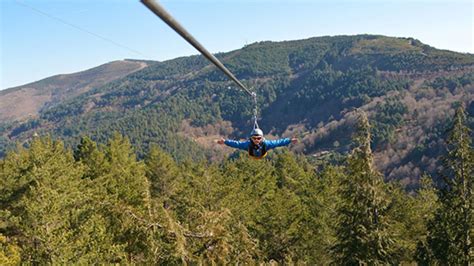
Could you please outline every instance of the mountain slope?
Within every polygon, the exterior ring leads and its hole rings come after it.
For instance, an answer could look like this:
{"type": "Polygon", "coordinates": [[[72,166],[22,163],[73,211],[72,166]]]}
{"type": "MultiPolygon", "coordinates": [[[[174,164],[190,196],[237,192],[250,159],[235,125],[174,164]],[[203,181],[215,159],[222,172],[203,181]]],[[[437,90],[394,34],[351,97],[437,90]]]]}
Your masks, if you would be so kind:
{"type": "Polygon", "coordinates": [[[71,74],[58,75],[25,85],[0,91],[0,121],[7,120],[20,120],[29,117],[37,116],[41,109],[50,106],[88,91],[92,88],[102,86],[107,83],[125,76],[146,67],[147,63],[143,61],[128,61],[115,61],[84,71],[71,74]]]}
{"type": "MultiPolygon", "coordinates": [[[[436,49],[411,38],[397,38],[369,35],[321,37],[295,41],[254,43],[238,50],[216,55],[242,81],[257,92],[261,117],[260,125],[269,137],[296,135],[303,141],[292,149],[314,158],[335,160],[349,149],[353,122],[358,110],[366,110],[373,126],[374,146],[377,167],[389,178],[402,180],[408,186],[416,185],[418,177],[425,171],[435,173],[439,165],[437,158],[443,150],[443,133],[456,105],[462,102],[472,111],[474,107],[474,55],[436,49]],[[320,154],[328,152],[328,156],[321,158],[320,154]]],[[[158,143],[178,159],[191,158],[196,159],[219,158],[233,150],[216,146],[213,140],[222,135],[233,138],[245,138],[251,128],[252,102],[247,95],[239,91],[224,75],[201,56],[190,56],[153,64],[141,70],[40,111],[40,116],[21,124],[5,124],[1,127],[4,144],[15,140],[26,140],[34,133],[52,133],[74,146],[81,135],[91,135],[95,141],[104,142],[115,131],[128,135],[140,154],[146,152],[151,143],[158,143]]]]}

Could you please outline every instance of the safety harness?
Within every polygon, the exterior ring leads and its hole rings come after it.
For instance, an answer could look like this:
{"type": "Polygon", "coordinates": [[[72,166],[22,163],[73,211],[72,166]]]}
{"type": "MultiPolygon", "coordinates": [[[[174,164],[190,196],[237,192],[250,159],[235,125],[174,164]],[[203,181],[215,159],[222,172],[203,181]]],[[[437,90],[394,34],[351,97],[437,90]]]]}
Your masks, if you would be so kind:
{"type": "Polygon", "coordinates": [[[249,145],[248,152],[251,157],[255,159],[261,159],[267,156],[267,150],[265,142],[263,140],[262,142],[260,146],[260,148],[258,145],[254,144],[252,140],[250,139],[249,138],[250,143],[249,145]],[[260,156],[256,156],[255,153],[255,151],[261,150],[261,154],[260,156]]]}

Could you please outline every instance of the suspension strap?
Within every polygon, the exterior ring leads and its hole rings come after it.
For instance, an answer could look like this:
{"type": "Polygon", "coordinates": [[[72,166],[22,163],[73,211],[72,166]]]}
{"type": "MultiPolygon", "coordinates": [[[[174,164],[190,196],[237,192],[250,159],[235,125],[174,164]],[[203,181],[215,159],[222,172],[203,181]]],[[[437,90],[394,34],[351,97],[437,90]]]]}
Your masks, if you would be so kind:
{"type": "Polygon", "coordinates": [[[258,121],[257,123],[258,117],[258,111],[257,96],[255,92],[251,92],[251,95],[253,99],[254,105],[254,111],[253,115],[254,121],[254,129],[255,129],[259,128],[258,121]]]}

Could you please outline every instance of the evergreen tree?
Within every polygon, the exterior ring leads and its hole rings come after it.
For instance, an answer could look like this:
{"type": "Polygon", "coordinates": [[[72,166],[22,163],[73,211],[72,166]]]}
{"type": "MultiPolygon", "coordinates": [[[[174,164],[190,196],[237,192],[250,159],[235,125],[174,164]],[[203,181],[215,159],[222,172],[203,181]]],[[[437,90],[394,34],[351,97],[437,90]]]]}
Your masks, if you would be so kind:
{"type": "MultiPolygon", "coordinates": [[[[228,186],[224,185],[223,177],[218,166],[204,162],[194,162],[186,161],[178,167],[171,157],[158,148],[153,147],[146,159],[146,171],[151,183],[153,198],[157,202],[162,202],[160,209],[154,211],[168,219],[162,222],[171,237],[164,237],[162,243],[168,246],[169,256],[168,262],[178,261],[182,263],[217,264],[226,264],[233,263],[254,264],[258,256],[257,242],[251,235],[245,224],[239,219],[239,215],[231,210],[231,206],[223,204],[222,197],[229,194],[228,186]]],[[[230,204],[236,206],[237,202],[230,204]]]]}
{"type": "Polygon", "coordinates": [[[79,144],[74,152],[74,157],[76,161],[80,161],[86,167],[84,175],[84,178],[94,179],[104,174],[107,168],[108,168],[107,163],[105,159],[105,154],[98,149],[96,143],[92,141],[88,136],[81,138],[80,144],[79,144]]]}
{"type": "Polygon", "coordinates": [[[303,156],[297,157],[289,152],[284,150],[283,152],[274,158],[275,166],[275,174],[277,178],[277,184],[279,188],[285,187],[289,189],[302,196],[306,194],[307,188],[309,185],[311,173],[308,173],[308,169],[311,169],[307,162],[303,156]]]}
{"type": "Polygon", "coordinates": [[[307,247],[304,249],[311,252],[309,256],[304,260],[310,264],[317,265],[327,265],[331,263],[332,259],[330,250],[337,240],[335,232],[336,230],[336,222],[338,218],[336,208],[341,202],[339,194],[337,193],[340,188],[340,184],[344,177],[344,171],[343,167],[338,167],[327,165],[314,178],[310,184],[308,198],[305,200],[310,212],[310,216],[306,225],[311,227],[312,233],[304,236],[307,247]]]}
{"type": "MultiPolygon", "coordinates": [[[[276,199],[286,195],[298,200],[297,204],[290,206],[286,206],[291,198],[282,200],[289,201],[284,204],[276,202],[275,205],[284,206],[283,210],[288,211],[288,207],[293,211],[290,213],[283,212],[279,215],[285,216],[289,216],[292,221],[291,225],[297,226],[297,232],[292,232],[286,224],[282,225],[287,227],[285,232],[292,244],[288,249],[286,257],[287,261],[300,262],[305,262],[311,264],[326,264],[330,262],[327,250],[333,239],[332,225],[334,220],[333,216],[334,212],[333,207],[338,198],[333,194],[335,186],[339,181],[339,169],[329,167],[319,176],[315,176],[314,167],[310,165],[304,157],[295,155],[287,151],[283,151],[272,159],[274,164],[277,186],[277,193],[281,196],[276,199]],[[291,232],[291,238],[287,234],[291,232]]],[[[279,218],[283,220],[287,218],[279,218]]]]}
{"type": "Polygon", "coordinates": [[[16,244],[12,243],[6,237],[1,234],[0,235],[0,265],[19,265],[21,261],[20,258],[20,249],[16,244]]]}
{"type": "Polygon", "coordinates": [[[153,236],[151,240],[155,246],[156,259],[152,262],[157,263],[175,264],[179,262],[184,263],[187,261],[188,251],[186,247],[186,238],[184,234],[184,229],[174,215],[173,211],[177,206],[176,198],[182,184],[181,171],[171,156],[154,144],[145,158],[145,172],[149,182],[149,192],[152,204],[149,215],[152,221],[157,222],[162,225],[159,229],[153,228],[153,236]]]}
{"type": "Polygon", "coordinates": [[[151,248],[148,244],[148,238],[146,228],[151,212],[151,200],[149,190],[149,183],[145,175],[145,170],[144,163],[137,161],[135,154],[128,139],[117,133],[116,133],[107,146],[105,152],[108,168],[105,173],[99,178],[93,180],[98,189],[96,190],[97,196],[98,207],[102,216],[107,220],[108,225],[107,230],[116,245],[123,247],[126,256],[121,253],[117,253],[117,258],[111,258],[110,262],[125,262],[136,263],[145,262],[151,248]]]}
{"type": "Polygon", "coordinates": [[[309,193],[307,189],[309,179],[306,172],[298,165],[294,157],[287,153],[276,156],[270,160],[255,160],[243,155],[234,160],[228,161],[222,166],[221,178],[218,183],[223,189],[219,194],[221,199],[219,203],[231,210],[245,226],[252,237],[257,241],[260,252],[260,259],[264,261],[276,261],[281,263],[302,261],[309,256],[310,252],[305,241],[313,232],[311,226],[307,223],[309,219],[309,207],[304,204],[308,201],[302,199],[309,193]]]}
{"type": "Polygon", "coordinates": [[[400,184],[391,182],[389,191],[391,200],[390,207],[387,214],[390,220],[389,228],[388,229],[395,241],[395,248],[396,256],[400,259],[400,263],[412,263],[416,256],[418,256],[417,250],[426,245],[426,221],[432,218],[437,205],[436,202],[437,198],[436,191],[434,187],[430,176],[425,176],[420,180],[421,186],[414,194],[408,194],[400,184]]]}
{"type": "Polygon", "coordinates": [[[441,264],[460,265],[468,265],[474,261],[473,247],[472,240],[474,236],[474,216],[473,212],[474,206],[473,188],[474,168],[474,151],[471,142],[472,141],[469,128],[466,125],[466,115],[463,107],[461,105],[456,111],[452,127],[448,132],[447,144],[448,152],[444,160],[445,172],[443,175],[445,183],[440,192],[439,200],[440,206],[436,212],[435,217],[428,223],[428,236],[427,240],[431,254],[433,254],[434,260],[441,264]]]}
{"type": "Polygon", "coordinates": [[[175,195],[178,189],[177,187],[179,183],[180,179],[180,174],[179,169],[172,157],[157,146],[153,145],[150,150],[145,160],[146,170],[146,174],[151,184],[151,193],[152,197],[158,197],[163,199],[164,203],[172,196],[175,195]]]}
{"type": "Polygon", "coordinates": [[[341,217],[336,228],[337,238],[336,244],[333,247],[334,261],[338,264],[346,265],[363,264],[385,264],[397,261],[393,256],[393,241],[387,230],[388,222],[385,214],[388,203],[386,189],[381,174],[374,169],[373,160],[370,144],[371,139],[369,123],[366,114],[361,114],[358,124],[358,129],[355,135],[354,140],[357,146],[352,152],[348,160],[347,175],[342,182],[340,194],[342,201],[337,211],[341,217]]]}
{"type": "Polygon", "coordinates": [[[44,264],[53,263],[64,263],[78,260],[78,255],[87,250],[86,246],[78,245],[76,241],[82,235],[74,233],[76,226],[73,221],[82,216],[87,208],[87,194],[82,190],[83,186],[81,181],[82,169],[73,159],[72,154],[64,149],[63,143],[59,141],[53,141],[48,137],[43,138],[36,138],[31,141],[29,149],[20,148],[16,153],[10,152],[1,164],[0,179],[2,183],[1,204],[3,209],[2,216],[6,236],[17,240],[22,250],[22,260],[34,263],[44,264]]]}

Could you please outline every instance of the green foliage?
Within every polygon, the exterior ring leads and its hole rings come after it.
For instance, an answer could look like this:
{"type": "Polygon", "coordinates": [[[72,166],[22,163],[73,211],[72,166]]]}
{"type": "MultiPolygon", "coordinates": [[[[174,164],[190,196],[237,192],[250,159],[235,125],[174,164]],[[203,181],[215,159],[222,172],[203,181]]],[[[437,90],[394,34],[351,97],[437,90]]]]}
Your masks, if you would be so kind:
{"type": "Polygon", "coordinates": [[[468,73],[458,77],[439,77],[437,78],[433,81],[428,83],[427,85],[437,89],[447,88],[452,92],[457,88],[461,88],[468,85],[474,84],[474,73],[468,73]]]}
{"type": "Polygon", "coordinates": [[[330,264],[334,259],[329,249],[336,243],[336,225],[338,220],[338,216],[336,210],[337,206],[341,203],[341,199],[337,192],[344,177],[344,169],[341,167],[336,167],[328,165],[324,169],[311,179],[307,193],[303,199],[308,208],[309,214],[308,223],[312,232],[304,236],[305,250],[309,251],[305,256],[305,260],[311,264],[330,264]]]}
{"type": "Polygon", "coordinates": [[[151,184],[150,190],[153,197],[159,197],[168,200],[171,196],[175,195],[178,189],[177,184],[179,180],[179,171],[178,167],[172,157],[157,146],[153,146],[147,156],[145,160],[146,168],[146,174],[151,184]]]}
{"type": "MultiPolygon", "coordinates": [[[[399,91],[407,88],[411,81],[403,73],[425,73],[430,71],[460,69],[473,63],[474,59],[469,55],[437,50],[410,38],[394,38],[372,35],[322,37],[296,41],[255,43],[238,50],[217,55],[246,85],[257,92],[262,119],[261,126],[278,134],[284,131],[289,125],[304,124],[311,127],[321,122],[325,123],[340,119],[343,113],[359,107],[375,97],[386,95],[389,91],[399,91]],[[402,73],[393,77],[385,72],[402,73]]],[[[7,135],[24,142],[35,131],[49,133],[64,140],[66,146],[73,147],[80,143],[80,135],[87,135],[99,143],[104,144],[112,137],[111,132],[119,132],[128,136],[141,159],[148,151],[151,143],[155,143],[181,161],[190,157],[198,160],[210,157],[210,152],[197,148],[193,141],[185,137],[174,137],[183,119],[192,120],[192,125],[202,127],[224,120],[231,121],[235,137],[239,137],[251,127],[252,102],[219,71],[201,56],[189,56],[161,62],[151,63],[146,68],[58,104],[43,108],[40,112],[40,118],[0,130],[5,144],[0,143],[0,157],[13,141],[7,135]]],[[[374,141],[375,145],[391,140],[398,122],[397,117],[405,112],[399,107],[388,104],[383,116],[376,118],[374,141]],[[389,110],[397,112],[393,116],[389,115],[389,110]]],[[[435,87],[451,87],[451,82],[458,87],[472,85],[472,75],[468,73],[455,78],[447,76],[426,84],[435,87]]],[[[342,149],[350,138],[344,138],[342,149]]]]}
{"type": "Polygon", "coordinates": [[[440,189],[439,203],[439,207],[436,211],[435,216],[428,222],[428,234],[426,247],[420,251],[420,257],[426,261],[436,262],[442,264],[449,264],[468,265],[473,259],[473,253],[472,240],[474,236],[474,215],[473,211],[474,207],[473,179],[474,173],[474,150],[472,146],[472,140],[469,129],[466,125],[466,114],[462,106],[457,109],[452,128],[449,131],[447,140],[448,152],[445,158],[445,171],[444,175],[445,185],[440,189]]]}
{"type": "Polygon", "coordinates": [[[7,138],[3,136],[0,136],[0,158],[2,158],[6,155],[5,153],[9,148],[12,144],[13,143],[9,142],[7,138]]]}
{"type": "Polygon", "coordinates": [[[407,262],[413,260],[417,255],[417,248],[426,244],[426,221],[432,218],[437,205],[437,197],[435,189],[429,176],[424,176],[421,181],[421,185],[416,194],[408,195],[406,193],[399,184],[391,184],[389,191],[389,196],[392,200],[387,215],[391,221],[389,225],[388,230],[395,240],[395,253],[399,260],[407,262]]]}
{"type": "Polygon", "coordinates": [[[373,128],[372,130],[373,134],[373,142],[372,146],[376,146],[380,143],[388,142],[388,143],[392,142],[395,138],[395,133],[396,129],[402,125],[404,120],[403,118],[404,114],[408,113],[408,109],[399,99],[395,98],[389,98],[382,103],[377,103],[375,116],[372,124],[373,128]]]}
{"type": "Polygon", "coordinates": [[[15,244],[10,242],[6,237],[1,234],[0,235],[0,264],[3,265],[16,265],[20,264],[21,260],[20,259],[20,248],[15,244]]]}
{"type": "Polygon", "coordinates": [[[471,64],[472,60],[469,55],[459,54],[444,50],[438,50],[432,47],[423,44],[419,41],[411,38],[399,38],[395,39],[383,36],[366,36],[360,35],[359,38],[353,45],[349,52],[353,56],[349,57],[353,64],[368,65],[372,65],[378,69],[392,71],[423,71],[446,70],[464,66],[471,64]]]}
{"type": "MultiPolygon", "coordinates": [[[[39,118],[22,123],[1,124],[0,149],[12,145],[10,137],[25,141],[25,145],[0,156],[0,264],[196,264],[238,264],[251,265],[268,263],[321,265],[334,264],[397,264],[418,262],[463,263],[466,259],[457,243],[466,244],[465,230],[472,221],[472,196],[467,200],[458,195],[472,195],[472,167],[465,129],[459,126],[466,118],[456,118],[456,129],[449,141],[450,151],[446,169],[450,169],[446,192],[438,197],[429,182],[414,194],[408,194],[397,184],[386,184],[374,166],[369,123],[364,119],[354,140],[350,141],[345,127],[324,145],[337,148],[341,153],[330,153],[325,160],[314,163],[289,152],[275,152],[265,160],[253,160],[244,153],[231,159],[225,158],[217,164],[208,162],[210,153],[180,131],[183,120],[190,121],[192,126],[203,127],[223,121],[231,121],[235,137],[247,133],[254,104],[201,56],[191,56],[158,63],[63,103],[43,109],[39,118]],[[53,137],[31,138],[33,131],[52,133],[53,137]],[[342,154],[350,146],[355,146],[350,154],[342,154]]],[[[363,105],[375,97],[387,100],[374,107],[374,145],[391,141],[408,110],[399,96],[386,96],[390,91],[395,95],[413,85],[404,74],[459,68],[473,63],[472,56],[436,50],[411,39],[361,35],[316,38],[293,42],[251,44],[241,50],[218,55],[245,84],[258,92],[263,127],[279,135],[291,124],[314,125],[340,119],[347,112],[363,105]],[[391,72],[400,72],[398,78],[391,78],[391,72]]],[[[457,78],[435,79],[428,87],[456,89],[472,84],[472,75],[468,74],[457,78]]],[[[423,144],[412,152],[420,158],[423,144]]]]}
{"type": "Polygon", "coordinates": [[[387,216],[387,209],[389,201],[387,190],[380,174],[373,168],[373,160],[370,145],[370,126],[365,114],[361,114],[357,132],[354,137],[356,146],[348,160],[347,172],[346,176],[342,182],[340,190],[341,203],[337,210],[340,216],[338,225],[336,229],[337,236],[337,240],[332,250],[338,264],[350,265],[357,264],[380,264],[397,262],[398,258],[394,257],[394,241],[393,236],[389,233],[388,228],[390,221],[387,216]]]}
{"type": "Polygon", "coordinates": [[[305,256],[309,260],[313,254],[304,248],[308,246],[302,240],[313,234],[314,227],[305,224],[310,214],[308,209],[310,205],[306,205],[304,198],[309,194],[308,187],[311,174],[303,168],[288,154],[283,154],[275,158],[275,166],[266,160],[254,160],[245,155],[223,165],[223,172],[219,184],[229,193],[221,194],[220,203],[228,206],[233,213],[238,214],[239,219],[248,228],[250,235],[258,240],[258,247],[261,252],[260,256],[263,260],[288,261],[297,261],[305,256]],[[288,166],[287,170],[283,170],[284,166],[288,166]]]}
{"type": "Polygon", "coordinates": [[[289,73],[291,69],[288,64],[288,48],[277,43],[265,42],[250,45],[243,48],[238,54],[238,56],[229,56],[230,60],[224,57],[223,61],[235,75],[242,79],[246,79],[251,77],[266,76],[289,73]]]}
{"type": "Polygon", "coordinates": [[[274,127],[284,129],[287,127],[287,121],[305,121],[309,124],[316,124],[322,121],[327,121],[333,119],[339,119],[343,110],[351,109],[360,107],[373,97],[377,97],[385,94],[390,91],[399,91],[407,87],[408,80],[387,80],[377,75],[376,71],[370,67],[366,67],[351,69],[344,71],[336,70],[332,67],[321,69],[317,68],[292,81],[282,94],[279,99],[264,112],[265,117],[264,121],[274,127]]]}
{"type": "Polygon", "coordinates": [[[347,160],[347,166],[322,165],[319,172],[303,157],[286,152],[274,153],[269,159],[255,160],[244,154],[234,159],[227,159],[220,165],[186,160],[179,164],[164,150],[153,144],[144,160],[138,160],[128,139],[117,133],[104,145],[99,145],[85,136],[73,152],[65,148],[62,142],[44,138],[34,138],[27,148],[19,147],[0,161],[0,259],[5,263],[32,262],[42,264],[54,263],[91,264],[232,264],[285,263],[302,264],[400,263],[413,261],[414,253],[417,260],[435,258],[430,251],[430,237],[426,238],[425,221],[434,215],[436,196],[429,184],[413,197],[394,185],[389,189],[374,169],[369,142],[369,125],[365,123],[354,140],[358,144],[347,160]]]}
{"type": "Polygon", "coordinates": [[[76,165],[70,153],[65,150],[62,143],[46,139],[33,139],[29,150],[20,149],[16,154],[10,153],[2,163],[2,170],[0,176],[2,191],[1,203],[5,211],[9,214],[5,222],[8,237],[18,237],[22,252],[22,260],[39,263],[56,262],[66,262],[72,259],[81,248],[70,244],[75,237],[69,219],[64,219],[64,214],[71,219],[77,218],[84,210],[78,206],[83,206],[85,199],[84,194],[80,192],[82,169],[76,165]]]}
{"type": "Polygon", "coordinates": [[[29,130],[34,129],[39,125],[39,121],[35,119],[29,119],[29,120],[12,129],[10,134],[8,135],[11,137],[21,134],[21,133],[29,130]]]}
{"type": "Polygon", "coordinates": [[[97,149],[97,144],[87,137],[83,137],[80,143],[77,148],[74,152],[74,156],[75,160],[81,162],[85,166],[84,177],[85,178],[95,179],[101,176],[105,173],[107,168],[109,168],[108,162],[106,161],[105,154],[97,149]]]}

